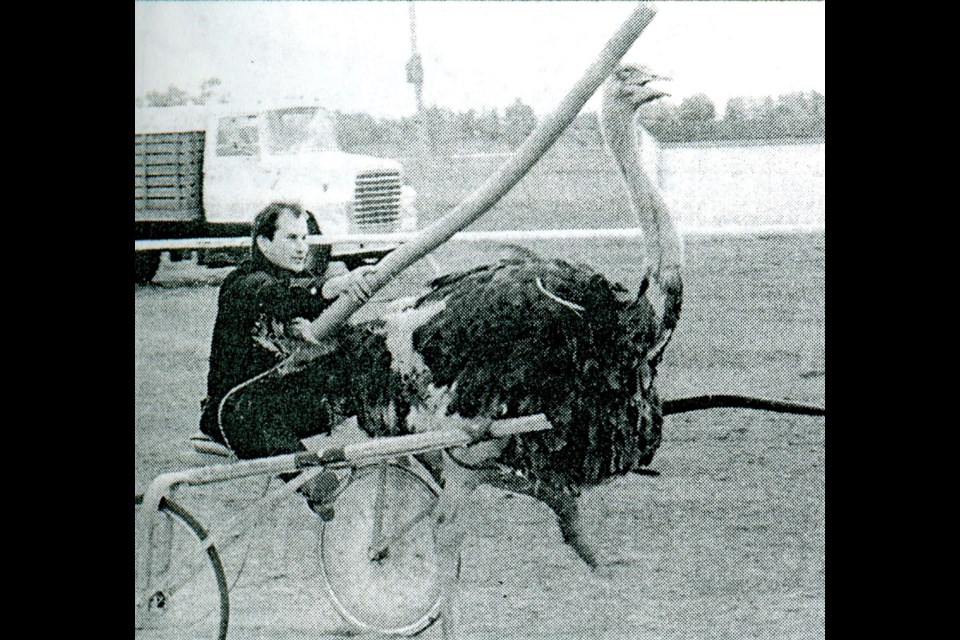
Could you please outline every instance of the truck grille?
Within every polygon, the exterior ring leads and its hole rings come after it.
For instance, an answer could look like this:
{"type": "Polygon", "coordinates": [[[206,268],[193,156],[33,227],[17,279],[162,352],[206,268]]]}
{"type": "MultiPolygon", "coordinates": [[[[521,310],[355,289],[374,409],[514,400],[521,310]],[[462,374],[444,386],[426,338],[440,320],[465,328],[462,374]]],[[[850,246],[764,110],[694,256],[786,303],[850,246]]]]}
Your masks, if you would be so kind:
{"type": "Polygon", "coordinates": [[[400,173],[396,171],[383,170],[362,172],[356,178],[353,213],[355,227],[359,230],[375,233],[396,231],[399,225],[401,190],[400,173]]]}

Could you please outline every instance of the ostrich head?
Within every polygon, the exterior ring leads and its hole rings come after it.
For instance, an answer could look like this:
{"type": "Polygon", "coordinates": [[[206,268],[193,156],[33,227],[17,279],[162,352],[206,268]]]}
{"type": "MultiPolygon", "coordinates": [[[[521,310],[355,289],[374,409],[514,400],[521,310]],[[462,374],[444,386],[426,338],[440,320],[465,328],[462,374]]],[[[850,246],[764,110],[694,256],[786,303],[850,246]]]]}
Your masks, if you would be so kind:
{"type": "Polygon", "coordinates": [[[646,276],[641,284],[638,299],[645,297],[652,305],[662,330],[656,342],[663,342],[657,351],[662,350],[679,317],[682,289],[680,270],[682,263],[682,244],[668,207],[656,187],[644,171],[639,152],[640,139],[635,114],[641,106],[667,94],[650,83],[666,79],[653,73],[645,67],[634,65],[621,65],[611,76],[605,85],[600,116],[601,129],[605,143],[614,160],[625,186],[634,223],[642,229],[644,238],[646,276]]]}
{"type": "Polygon", "coordinates": [[[637,108],[658,98],[668,96],[669,94],[651,85],[652,82],[669,80],[669,78],[655,74],[645,66],[639,65],[625,64],[618,67],[611,76],[605,86],[603,94],[603,112],[609,114],[616,112],[625,113],[629,119],[637,108]]]}

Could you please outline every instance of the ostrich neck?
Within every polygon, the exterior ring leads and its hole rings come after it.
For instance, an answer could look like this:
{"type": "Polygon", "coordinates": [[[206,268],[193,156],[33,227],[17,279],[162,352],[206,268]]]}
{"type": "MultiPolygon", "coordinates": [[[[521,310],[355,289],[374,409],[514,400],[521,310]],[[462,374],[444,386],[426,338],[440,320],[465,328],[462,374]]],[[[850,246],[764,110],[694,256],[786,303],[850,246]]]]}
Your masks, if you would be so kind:
{"type": "Polygon", "coordinates": [[[639,151],[639,135],[633,109],[614,108],[604,108],[601,114],[601,128],[606,145],[616,164],[628,193],[635,224],[639,225],[644,235],[646,258],[655,276],[659,276],[666,268],[681,266],[682,254],[680,238],[665,201],[644,171],[639,151]]]}

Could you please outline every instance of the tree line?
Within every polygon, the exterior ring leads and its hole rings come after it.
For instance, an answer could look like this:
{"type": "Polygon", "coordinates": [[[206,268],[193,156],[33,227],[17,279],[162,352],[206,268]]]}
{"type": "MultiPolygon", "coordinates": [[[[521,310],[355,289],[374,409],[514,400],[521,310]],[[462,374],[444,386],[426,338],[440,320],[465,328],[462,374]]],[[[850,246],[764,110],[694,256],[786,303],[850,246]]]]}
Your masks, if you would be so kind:
{"type": "MultiPolygon", "coordinates": [[[[818,92],[810,91],[763,98],[735,97],[728,101],[723,116],[718,119],[714,103],[704,93],[691,96],[677,103],[662,100],[643,107],[639,116],[641,123],[661,143],[780,140],[784,139],[813,140],[825,138],[825,97],[818,92]]],[[[513,150],[527,137],[538,121],[533,109],[518,99],[501,113],[493,109],[456,111],[436,106],[426,109],[423,115],[427,140],[433,152],[441,154],[513,150]]],[[[412,155],[411,144],[423,130],[416,117],[376,119],[366,113],[338,113],[340,142],[344,149],[355,150],[395,147],[398,155],[412,155]]],[[[561,143],[584,144],[601,144],[598,115],[593,112],[580,113],[561,139],[561,143]]]]}
{"type": "Polygon", "coordinates": [[[821,139],[825,137],[825,96],[815,91],[789,93],[776,98],[770,97],[757,98],[737,97],[729,99],[722,118],[718,118],[714,104],[707,95],[697,94],[684,99],[677,105],[667,101],[658,101],[647,106],[641,118],[652,135],[661,142],[673,143],[680,142],[729,141],[793,139],[821,139]]]}
{"type": "MultiPolygon", "coordinates": [[[[425,109],[422,115],[396,118],[376,118],[366,113],[337,112],[337,137],[343,150],[393,156],[415,155],[425,144],[431,153],[442,154],[512,151],[527,137],[538,121],[532,107],[517,99],[502,111],[490,108],[478,110],[456,111],[434,105],[425,109]]],[[[660,143],[672,143],[798,139],[823,139],[825,135],[825,97],[815,90],[761,98],[735,97],[728,101],[722,117],[718,118],[715,103],[703,93],[685,98],[678,103],[660,99],[641,108],[640,121],[660,143]]],[[[219,79],[211,78],[202,82],[197,92],[190,92],[171,85],[165,92],[151,91],[136,99],[136,106],[165,106],[230,102],[219,79]]],[[[578,115],[561,140],[561,144],[601,144],[597,113],[585,112],[578,115]]]]}

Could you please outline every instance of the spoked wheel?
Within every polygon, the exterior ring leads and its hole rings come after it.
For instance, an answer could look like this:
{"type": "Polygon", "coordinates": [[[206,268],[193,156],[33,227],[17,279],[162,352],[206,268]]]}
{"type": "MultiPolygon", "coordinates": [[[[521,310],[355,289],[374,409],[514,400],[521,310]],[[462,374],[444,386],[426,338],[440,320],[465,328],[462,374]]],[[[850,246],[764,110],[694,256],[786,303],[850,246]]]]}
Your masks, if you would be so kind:
{"type": "Polygon", "coordinates": [[[329,596],[340,614],[350,623],[360,628],[389,634],[412,635],[428,627],[439,616],[440,600],[437,561],[432,534],[431,514],[440,489],[435,483],[407,468],[391,462],[362,468],[353,474],[350,482],[334,504],[335,517],[322,528],[322,568],[329,596]]]}
{"type": "MultiPolygon", "coordinates": [[[[200,544],[207,536],[206,530],[189,512],[172,500],[164,498],[160,506],[160,519],[155,530],[150,596],[147,604],[142,606],[141,594],[137,594],[137,612],[136,635],[137,639],[224,640],[227,634],[229,607],[227,582],[222,563],[216,548],[212,546],[205,550],[200,550],[200,544]]],[[[142,505],[142,496],[135,497],[135,505],[142,505]]],[[[137,554],[146,553],[141,549],[137,549],[137,554]]]]}

